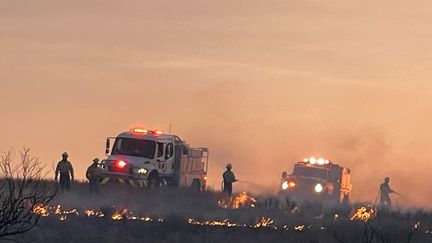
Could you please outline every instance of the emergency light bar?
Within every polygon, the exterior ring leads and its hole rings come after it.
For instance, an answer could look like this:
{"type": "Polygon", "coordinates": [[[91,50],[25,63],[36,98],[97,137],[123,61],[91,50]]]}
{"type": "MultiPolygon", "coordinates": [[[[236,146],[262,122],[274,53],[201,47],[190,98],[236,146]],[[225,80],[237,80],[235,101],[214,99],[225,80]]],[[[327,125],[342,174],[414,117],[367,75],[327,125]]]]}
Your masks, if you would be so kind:
{"type": "Polygon", "coordinates": [[[161,136],[163,133],[163,131],[159,130],[150,130],[139,128],[132,128],[130,131],[135,134],[140,135],[144,135],[151,134],[155,136],[161,136]]]}
{"type": "Polygon", "coordinates": [[[330,163],[330,160],[326,160],[322,158],[317,159],[314,157],[309,157],[311,158],[306,158],[302,161],[306,163],[310,163],[312,165],[316,165],[314,164],[321,165],[326,165],[330,163]]]}
{"type": "Polygon", "coordinates": [[[132,128],[131,131],[133,133],[143,133],[147,134],[148,132],[149,131],[144,129],[138,128],[132,128]]]}

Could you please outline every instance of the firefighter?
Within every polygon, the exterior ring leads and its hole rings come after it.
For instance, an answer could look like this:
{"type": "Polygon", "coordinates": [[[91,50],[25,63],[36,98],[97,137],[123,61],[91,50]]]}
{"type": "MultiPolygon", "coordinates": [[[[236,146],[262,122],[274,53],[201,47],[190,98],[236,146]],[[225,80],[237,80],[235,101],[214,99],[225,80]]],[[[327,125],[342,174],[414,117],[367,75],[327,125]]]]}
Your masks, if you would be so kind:
{"type": "Polygon", "coordinates": [[[99,193],[99,182],[101,174],[100,169],[98,166],[99,159],[97,158],[96,157],[93,161],[93,162],[88,168],[86,174],[87,179],[89,180],[90,190],[90,194],[94,193],[92,192],[99,193]]]}
{"type": "Polygon", "coordinates": [[[230,170],[232,170],[232,166],[229,162],[226,167],[227,170],[223,173],[223,189],[225,193],[227,193],[228,196],[231,200],[232,194],[232,183],[238,181],[235,177],[234,173],[230,170]]]}
{"type": "Polygon", "coordinates": [[[380,186],[380,203],[382,206],[389,207],[391,206],[391,200],[389,195],[390,193],[394,193],[396,192],[392,190],[389,185],[390,178],[388,177],[387,176],[384,180],[384,181],[380,186]]]}
{"type": "Polygon", "coordinates": [[[55,173],[55,181],[57,181],[59,173],[60,175],[60,187],[61,191],[70,190],[70,182],[74,180],[74,173],[73,168],[71,162],[67,161],[68,155],[65,151],[62,155],[62,160],[58,162],[55,173]]]}

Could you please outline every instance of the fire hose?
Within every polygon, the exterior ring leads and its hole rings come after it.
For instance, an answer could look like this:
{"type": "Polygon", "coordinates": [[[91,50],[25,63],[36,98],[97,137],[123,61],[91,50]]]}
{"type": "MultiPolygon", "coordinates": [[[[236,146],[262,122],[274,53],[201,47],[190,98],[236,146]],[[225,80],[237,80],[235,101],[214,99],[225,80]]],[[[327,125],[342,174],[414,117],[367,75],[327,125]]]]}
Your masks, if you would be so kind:
{"type": "MultiPolygon", "coordinates": [[[[221,191],[224,191],[224,180],[222,180],[221,183],[221,191]]],[[[238,180],[234,181],[236,182],[240,181],[238,180]]]]}
{"type": "MultiPolygon", "coordinates": [[[[246,181],[240,180],[236,180],[236,182],[237,182],[250,185],[250,186],[261,189],[267,191],[272,190],[268,187],[267,187],[254,183],[246,181]]],[[[223,192],[224,188],[224,182],[222,179],[221,184],[221,189],[223,192]]]]}
{"type": "Polygon", "coordinates": [[[407,197],[404,195],[398,192],[394,192],[394,194],[399,196],[404,199],[409,200],[408,197],[407,197]]]}
{"type": "MultiPolygon", "coordinates": [[[[375,212],[377,212],[378,208],[378,201],[381,195],[381,191],[379,189],[377,196],[375,200],[374,207],[375,212]]],[[[405,200],[410,201],[411,201],[408,197],[398,192],[394,191],[393,192],[394,194],[400,197],[405,200]]]]}

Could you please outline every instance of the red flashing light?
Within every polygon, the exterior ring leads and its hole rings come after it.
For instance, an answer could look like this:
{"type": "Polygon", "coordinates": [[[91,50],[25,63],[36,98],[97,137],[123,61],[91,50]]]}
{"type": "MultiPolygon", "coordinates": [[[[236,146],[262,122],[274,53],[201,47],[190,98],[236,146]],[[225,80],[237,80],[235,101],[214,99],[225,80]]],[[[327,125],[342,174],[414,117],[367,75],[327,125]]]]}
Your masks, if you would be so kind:
{"type": "Polygon", "coordinates": [[[125,161],[121,160],[117,161],[116,160],[115,166],[119,169],[123,169],[127,164],[125,161]]]}
{"type": "Polygon", "coordinates": [[[156,136],[160,136],[164,133],[162,132],[163,131],[157,130],[152,133],[156,136]]]}

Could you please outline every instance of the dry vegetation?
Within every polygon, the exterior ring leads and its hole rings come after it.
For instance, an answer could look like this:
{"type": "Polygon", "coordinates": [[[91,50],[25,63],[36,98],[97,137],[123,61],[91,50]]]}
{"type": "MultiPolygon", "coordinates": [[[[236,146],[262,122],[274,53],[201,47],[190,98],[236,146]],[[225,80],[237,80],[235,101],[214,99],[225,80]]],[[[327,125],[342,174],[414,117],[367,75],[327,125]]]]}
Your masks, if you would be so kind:
{"type": "Polygon", "coordinates": [[[33,208],[39,204],[48,204],[54,197],[56,193],[56,188],[53,184],[43,180],[45,176],[42,172],[44,167],[39,161],[38,158],[31,155],[29,149],[23,149],[18,156],[12,151],[2,152],[0,156],[0,239],[5,239],[9,236],[20,234],[28,231],[34,227],[38,222],[40,217],[33,213],[33,208]]]}
{"type": "Polygon", "coordinates": [[[198,192],[168,188],[153,190],[131,187],[127,185],[112,184],[102,186],[99,194],[90,194],[88,184],[80,182],[72,184],[71,191],[57,194],[57,185],[52,181],[46,180],[41,164],[36,157],[31,156],[28,149],[24,149],[17,158],[13,152],[3,152],[0,158],[0,170],[2,177],[0,181],[0,239],[17,242],[172,242],[320,242],[432,242],[432,212],[418,210],[377,210],[374,206],[367,203],[359,203],[349,206],[329,206],[312,203],[297,205],[284,200],[262,197],[251,198],[246,192],[238,194],[236,203],[228,204],[222,202],[222,195],[215,192],[198,192]]]}
{"type": "Polygon", "coordinates": [[[237,209],[225,209],[218,206],[219,194],[210,192],[198,193],[185,190],[162,189],[157,191],[152,191],[119,185],[109,185],[102,187],[99,195],[89,195],[87,184],[75,183],[70,193],[60,194],[52,203],[51,214],[42,217],[39,224],[28,232],[13,238],[18,242],[169,242],[332,242],[432,242],[432,214],[418,210],[381,212],[367,220],[351,220],[356,208],[366,204],[360,204],[349,207],[323,207],[319,205],[305,205],[298,209],[282,205],[272,208],[265,207],[264,199],[258,197],[255,208],[245,207],[237,209]]]}

